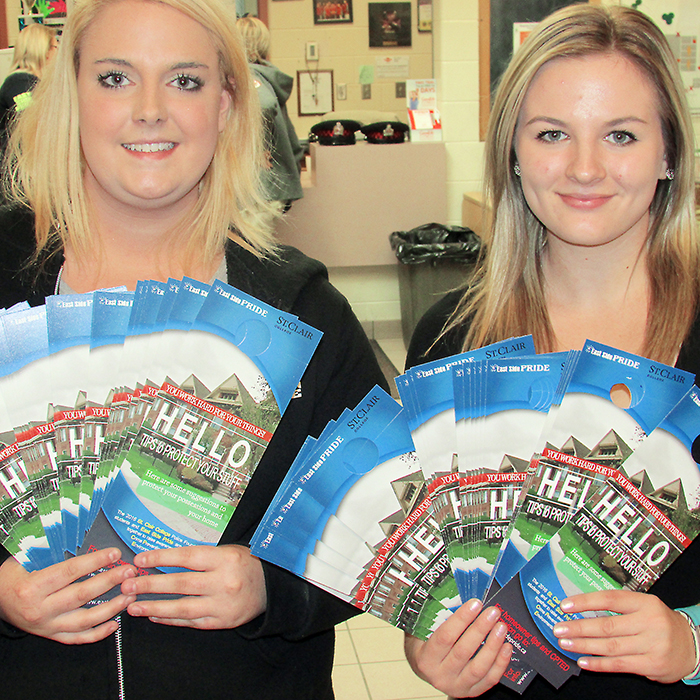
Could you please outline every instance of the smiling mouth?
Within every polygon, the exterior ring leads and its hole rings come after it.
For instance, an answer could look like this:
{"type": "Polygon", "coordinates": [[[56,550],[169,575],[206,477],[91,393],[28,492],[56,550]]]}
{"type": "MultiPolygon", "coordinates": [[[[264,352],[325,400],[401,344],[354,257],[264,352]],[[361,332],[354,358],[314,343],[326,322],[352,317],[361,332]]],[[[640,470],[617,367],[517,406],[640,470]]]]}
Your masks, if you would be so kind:
{"type": "Polygon", "coordinates": [[[608,195],[587,195],[565,194],[559,194],[565,203],[576,208],[587,209],[592,209],[597,208],[609,201],[612,197],[608,195]]]}
{"type": "Polygon", "coordinates": [[[121,145],[126,149],[133,152],[148,153],[154,153],[168,151],[172,150],[176,144],[172,142],[159,142],[157,143],[151,143],[137,144],[125,143],[121,145]]]}

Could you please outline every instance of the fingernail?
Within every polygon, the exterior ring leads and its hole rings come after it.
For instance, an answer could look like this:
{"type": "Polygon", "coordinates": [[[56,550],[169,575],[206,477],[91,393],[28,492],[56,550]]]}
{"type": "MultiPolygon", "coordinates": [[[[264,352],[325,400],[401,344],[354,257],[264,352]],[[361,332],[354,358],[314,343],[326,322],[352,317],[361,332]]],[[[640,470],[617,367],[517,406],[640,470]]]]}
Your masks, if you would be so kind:
{"type": "Polygon", "coordinates": [[[559,642],[560,647],[561,647],[565,649],[571,649],[573,646],[573,641],[570,639],[560,639],[559,642]]]}
{"type": "Polygon", "coordinates": [[[584,669],[590,668],[589,667],[589,659],[584,657],[585,658],[579,658],[577,662],[580,667],[584,669]]]}
{"type": "Polygon", "coordinates": [[[497,624],[495,628],[494,627],[495,635],[500,638],[504,638],[506,634],[508,629],[506,624],[501,622],[497,624]]]}
{"type": "Polygon", "coordinates": [[[137,575],[136,574],[135,570],[131,567],[125,567],[125,570],[124,570],[122,575],[124,580],[135,577],[137,575]]]}
{"type": "Polygon", "coordinates": [[[143,612],[143,609],[138,605],[130,604],[127,610],[127,611],[129,615],[134,616],[141,616],[143,612]]]}
{"type": "Polygon", "coordinates": [[[489,610],[487,614],[487,620],[490,622],[494,622],[499,619],[500,615],[501,614],[499,609],[494,607],[489,610]]]}
{"type": "Polygon", "coordinates": [[[122,592],[125,594],[130,594],[135,593],[135,583],[128,579],[124,579],[126,580],[122,584],[122,592]]]}
{"type": "Polygon", "coordinates": [[[567,634],[569,629],[568,625],[559,623],[553,627],[553,632],[555,636],[563,636],[567,634]]]}
{"type": "Polygon", "coordinates": [[[109,560],[113,562],[117,560],[121,555],[121,554],[119,550],[115,548],[116,549],[110,549],[108,556],[109,556],[109,560]]]}
{"type": "Polygon", "coordinates": [[[570,599],[566,599],[562,601],[561,600],[560,607],[562,611],[567,611],[573,609],[574,606],[573,601],[569,600],[570,599]]]}
{"type": "Polygon", "coordinates": [[[479,610],[481,608],[482,604],[480,600],[478,599],[473,599],[468,602],[468,608],[471,612],[475,612],[479,610]]]}

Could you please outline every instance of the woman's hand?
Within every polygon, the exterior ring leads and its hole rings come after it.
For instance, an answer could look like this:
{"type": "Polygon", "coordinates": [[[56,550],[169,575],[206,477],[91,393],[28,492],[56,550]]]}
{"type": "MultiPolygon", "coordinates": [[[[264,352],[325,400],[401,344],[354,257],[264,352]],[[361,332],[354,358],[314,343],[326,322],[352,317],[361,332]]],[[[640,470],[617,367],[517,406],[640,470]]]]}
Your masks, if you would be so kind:
{"type": "Polygon", "coordinates": [[[463,605],[435,631],[428,641],[424,642],[407,634],[405,640],[405,654],[415,673],[441,691],[453,697],[476,697],[496,684],[506,670],[511,656],[511,645],[504,642],[507,626],[499,621],[500,613],[497,608],[488,608],[481,613],[482,606],[479,600],[472,600],[463,605]]]}
{"type": "Polygon", "coordinates": [[[237,627],[253,619],[265,611],[267,602],[264,576],[261,563],[246,547],[235,545],[200,546],[155,550],[139,553],[133,562],[139,567],[182,567],[191,571],[137,577],[124,581],[121,592],[128,595],[155,594],[175,594],[183,597],[172,600],[139,600],[129,605],[127,611],[131,616],[146,617],[157,623],[206,629],[221,629],[237,627]]]}
{"type": "Polygon", "coordinates": [[[121,556],[118,549],[110,548],[73,558],[38,571],[28,572],[13,558],[8,558],[0,567],[0,618],[24,631],[66,644],[82,644],[95,642],[106,637],[115,631],[117,624],[112,618],[133,601],[133,597],[119,595],[111,600],[94,607],[84,608],[84,604],[105,593],[136,573],[133,566],[114,566],[121,556]],[[112,568],[81,581],[78,580],[108,565],[112,568]]]}
{"type": "Polygon", "coordinates": [[[604,610],[620,614],[564,622],[556,625],[553,630],[562,649],[586,655],[578,661],[580,667],[591,671],[634,673],[662,683],[671,683],[679,680],[691,672],[695,665],[695,652],[691,629],[681,614],[669,608],[654,595],[615,590],[576,595],[562,601],[561,608],[566,613],[604,610]]]}

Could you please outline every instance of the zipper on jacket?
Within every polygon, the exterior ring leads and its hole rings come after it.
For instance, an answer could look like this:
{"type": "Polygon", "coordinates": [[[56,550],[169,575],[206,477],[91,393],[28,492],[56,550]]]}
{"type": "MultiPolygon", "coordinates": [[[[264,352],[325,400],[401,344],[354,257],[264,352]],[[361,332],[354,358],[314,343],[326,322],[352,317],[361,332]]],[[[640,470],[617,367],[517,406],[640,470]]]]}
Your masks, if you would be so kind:
{"type": "Polygon", "coordinates": [[[115,632],[116,663],[117,667],[118,693],[119,700],[125,700],[124,685],[123,659],[122,656],[122,627],[121,614],[116,619],[118,626],[115,632]]]}

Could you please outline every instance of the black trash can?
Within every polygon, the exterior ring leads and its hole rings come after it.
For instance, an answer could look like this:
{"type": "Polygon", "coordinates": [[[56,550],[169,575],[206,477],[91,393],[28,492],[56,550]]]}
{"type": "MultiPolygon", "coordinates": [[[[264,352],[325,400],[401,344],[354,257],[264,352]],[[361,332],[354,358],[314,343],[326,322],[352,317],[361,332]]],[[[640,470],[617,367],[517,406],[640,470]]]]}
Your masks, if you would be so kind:
{"type": "Polygon", "coordinates": [[[400,301],[403,339],[407,346],[418,321],[429,307],[447,292],[463,284],[471,273],[482,245],[479,238],[470,228],[429,223],[410,230],[393,232],[390,236],[391,247],[400,263],[399,274],[400,301]]]}

